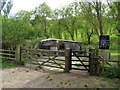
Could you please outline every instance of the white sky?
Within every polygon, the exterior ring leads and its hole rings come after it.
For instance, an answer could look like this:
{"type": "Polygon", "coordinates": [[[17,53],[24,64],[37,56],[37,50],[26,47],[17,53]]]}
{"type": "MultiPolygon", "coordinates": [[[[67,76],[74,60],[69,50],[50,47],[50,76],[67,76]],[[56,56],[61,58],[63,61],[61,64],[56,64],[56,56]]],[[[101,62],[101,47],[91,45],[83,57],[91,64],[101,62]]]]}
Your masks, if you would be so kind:
{"type": "MultiPolygon", "coordinates": [[[[82,2],[87,1],[96,1],[94,0],[13,0],[13,6],[10,12],[11,15],[16,13],[21,10],[24,10],[29,11],[33,9],[38,6],[44,2],[45,2],[49,5],[51,9],[60,8],[71,3],[75,1],[84,1],[82,2]]],[[[104,2],[107,0],[100,0],[104,2]]],[[[112,1],[118,1],[116,0],[109,0],[112,1]]]]}
{"type": "Polygon", "coordinates": [[[10,14],[14,14],[21,10],[24,10],[29,11],[33,9],[37,6],[38,6],[42,3],[45,2],[49,5],[51,9],[59,8],[63,6],[68,5],[68,4],[73,2],[76,0],[13,0],[13,6],[10,12],[10,14]]]}

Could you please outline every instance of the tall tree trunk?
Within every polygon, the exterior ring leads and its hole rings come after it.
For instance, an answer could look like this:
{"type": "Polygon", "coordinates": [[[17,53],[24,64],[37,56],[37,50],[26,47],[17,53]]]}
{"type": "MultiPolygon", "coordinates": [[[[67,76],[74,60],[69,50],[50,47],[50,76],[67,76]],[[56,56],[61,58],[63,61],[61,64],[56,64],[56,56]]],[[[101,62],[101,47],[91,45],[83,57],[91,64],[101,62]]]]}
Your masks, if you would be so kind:
{"type": "Polygon", "coordinates": [[[91,37],[88,36],[88,44],[92,44],[91,43],[90,40],[91,42],[91,37]]]}
{"type": "Polygon", "coordinates": [[[96,2],[96,6],[97,18],[99,26],[100,34],[101,35],[103,35],[103,30],[102,21],[101,8],[101,2],[97,3],[99,2],[96,2]]]}
{"type": "Polygon", "coordinates": [[[44,23],[45,21],[44,27],[44,31],[46,39],[47,38],[49,38],[47,32],[47,26],[46,17],[45,19],[44,23]]]}
{"type": "MultiPolygon", "coordinates": [[[[120,36],[120,0],[119,2],[115,2],[115,3],[117,10],[117,27],[116,27],[118,31],[119,35],[118,33],[118,44],[119,46],[120,44],[120,40],[119,42],[120,36]]],[[[120,49],[118,45],[118,52],[119,54],[120,49]]],[[[120,62],[118,62],[118,67],[120,67],[120,62]]],[[[119,61],[120,59],[119,60],[120,56],[118,56],[119,61]]]]}
{"type": "Polygon", "coordinates": [[[117,29],[119,34],[120,32],[120,0],[119,2],[115,2],[115,3],[117,10],[117,29]]]}
{"type": "Polygon", "coordinates": [[[87,32],[88,44],[91,44],[91,38],[93,33],[93,29],[91,33],[87,32]]]}
{"type": "Polygon", "coordinates": [[[69,34],[71,35],[71,38],[74,42],[74,33],[69,34]]]}
{"type": "Polygon", "coordinates": [[[60,24],[61,24],[59,20],[58,23],[58,27],[59,25],[58,30],[58,34],[60,40],[61,38],[61,31],[60,24]]]}

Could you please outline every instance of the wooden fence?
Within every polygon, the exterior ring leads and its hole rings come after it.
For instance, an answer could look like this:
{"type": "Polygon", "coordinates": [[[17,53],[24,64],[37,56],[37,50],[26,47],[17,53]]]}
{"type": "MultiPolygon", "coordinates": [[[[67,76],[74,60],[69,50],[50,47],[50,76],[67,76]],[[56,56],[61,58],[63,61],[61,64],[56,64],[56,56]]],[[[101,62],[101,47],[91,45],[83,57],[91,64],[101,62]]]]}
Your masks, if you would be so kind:
{"type": "Polygon", "coordinates": [[[62,69],[66,72],[69,73],[67,72],[71,72],[69,71],[73,69],[78,70],[86,70],[91,74],[89,75],[94,75],[96,71],[95,71],[98,65],[96,64],[98,64],[96,59],[94,58],[95,52],[95,50],[94,49],[88,52],[84,51],[73,51],[69,48],[68,48],[63,51],[57,50],[58,51],[51,50],[35,49],[23,49],[22,47],[21,52],[21,59],[24,60],[32,62],[30,63],[38,64],[40,66],[44,66],[57,68],[62,69]],[[88,58],[88,60],[81,60],[81,57],[88,58]],[[80,67],[81,65],[82,69],[78,67],[80,67]],[[64,55],[59,54],[61,53],[64,55]],[[87,65],[85,64],[86,62],[87,64],[87,65]],[[87,52],[87,56],[86,54],[87,52]]]}
{"type": "Polygon", "coordinates": [[[2,48],[0,55],[1,53],[2,58],[10,59],[18,61],[22,61],[23,60],[28,61],[32,63],[37,64],[40,66],[44,66],[57,68],[62,69],[67,73],[70,72],[71,69],[82,70],[86,70],[91,74],[89,75],[94,75],[95,70],[94,72],[93,70],[95,65],[93,62],[95,62],[94,56],[95,52],[95,50],[90,50],[92,51],[88,53],[88,56],[87,56],[83,54],[87,52],[85,51],[72,51],[72,50],[68,48],[63,51],[58,50],[56,51],[51,50],[35,49],[25,49],[20,47],[20,45],[18,45],[14,51],[12,50],[3,50],[2,48]],[[83,60],[81,60],[81,57],[87,57],[88,59],[87,61],[83,60]],[[83,68],[84,69],[80,69],[79,66],[82,66],[83,68]],[[86,66],[84,62],[87,62],[88,63],[86,66]],[[79,64],[74,64],[77,62],[79,64]],[[75,58],[77,59],[72,59],[75,58]]]}
{"type": "Polygon", "coordinates": [[[107,50],[103,50],[99,52],[100,57],[101,55],[101,60],[103,60],[104,66],[104,68],[108,68],[112,67],[112,68],[116,67],[120,67],[119,62],[120,64],[120,59],[119,61],[120,56],[118,52],[116,53],[119,55],[111,55],[114,54],[106,51],[107,50]],[[101,52],[102,52],[102,53],[101,54],[101,52]]]}
{"type": "Polygon", "coordinates": [[[0,58],[5,59],[15,60],[15,51],[13,50],[8,50],[0,49],[0,58]]]}
{"type": "Polygon", "coordinates": [[[29,49],[21,48],[19,44],[16,48],[16,50],[8,50],[0,49],[0,54],[1,58],[4,58],[18,61],[22,61],[22,60],[31,62],[32,63],[36,64],[42,67],[43,66],[52,67],[62,69],[67,73],[71,71],[70,70],[74,69],[75,70],[87,70],[90,74],[91,75],[95,75],[100,73],[100,70],[102,67],[103,69],[106,63],[109,67],[111,66],[110,62],[116,62],[114,63],[120,62],[118,59],[118,61],[114,61],[112,60],[106,61],[102,59],[101,58],[101,62],[98,55],[95,49],[90,49],[89,51],[83,50],[85,51],[80,50],[82,51],[74,51],[69,48],[68,48],[63,51],[59,50],[53,51],[55,50],[51,50],[35,49],[29,49]],[[102,61],[102,65],[101,63],[102,61]]]}
{"type": "Polygon", "coordinates": [[[0,49],[0,58],[4,60],[4,59],[11,60],[20,61],[20,50],[21,52],[19,44],[16,48],[16,50],[10,50],[0,49]]]}

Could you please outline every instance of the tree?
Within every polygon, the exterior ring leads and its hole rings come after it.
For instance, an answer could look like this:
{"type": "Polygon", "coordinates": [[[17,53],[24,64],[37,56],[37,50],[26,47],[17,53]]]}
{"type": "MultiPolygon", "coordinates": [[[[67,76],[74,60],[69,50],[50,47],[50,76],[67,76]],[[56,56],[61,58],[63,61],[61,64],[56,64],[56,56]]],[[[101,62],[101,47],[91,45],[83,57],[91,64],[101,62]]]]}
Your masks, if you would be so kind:
{"type": "Polygon", "coordinates": [[[35,34],[34,30],[31,29],[31,26],[29,22],[29,16],[30,18],[29,12],[23,11],[21,11],[14,16],[9,18],[3,17],[2,19],[3,23],[1,24],[3,24],[2,33],[3,42],[8,42],[12,44],[13,45],[15,45],[21,43],[21,44],[25,42],[30,39],[34,38],[34,34],[35,34]]]}
{"type": "Polygon", "coordinates": [[[94,16],[92,12],[93,10],[91,3],[87,2],[88,3],[84,2],[82,2],[80,3],[81,7],[81,10],[80,15],[82,22],[82,27],[84,30],[83,31],[86,35],[88,40],[88,44],[92,43],[91,42],[91,38],[94,30],[94,33],[97,33],[97,35],[99,35],[98,30],[98,26],[96,22],[96,18],[94,16]]]}
{"type": "Polygon", "coordinates": [[[115,4],[117,11],[117,18],[116,16],[117,22],[117,27],[116,27],[118,31],[119,35],[120,33],[120,0],[119,2],[115,2],[115,4]]]}
{"type": "Polygon", "coordinates": [[[0,14],[1,16],[1,11],[3,11],[4,15],[4,16],[8,17],[8,16],[13,5],[13,1],[11,0],[6,0],[8,1],[4,0],[2,1],[0,1],[0,14]]]}
{"type": "MultiPolygon", "coordinates": [[[[73,2],[75,3],[71,3],[68,7],[63,7],[62,10],[62,20],[63,18],[62,26],[64,27],[65,33],[65,37],[67,34],[68,33],[72,40],[76,40],[74,39],[75,37],[75,33],[77,33],[78,27],[78,22],[77,17],[78,19],[77,15],[78,17],[79,7],[77,2],[73,2]]],[[[77,34],[76,35],[77,37],[77,34]]]]}
{"type": "Polygon", "coordinates": [[[62,24],[61,26],[62,22],[62,18],[61,20],[62,14],[61,10],[55,9],[52,14],[52,22],[53,20],[52,25],[54,27],[50,28],[52,29],[52,33],[53,33],[55,37],[61,39],[62,38],[62,34],[63,30],[62,29],[62,24]]]}
{"type": "Polygon", "coordinates": [[[43,32],[46,38],[50,37],[49,36],[49,32],[47,31],[48,19],[49,18],[51,17],[51,10],[49,6],[45,3],[42,4],[35,8],[35,11],[34,9],[33,13],[35,16],[35,18],[38,25],[40,22],[41,26],[41,30],[42,28],[44,32],[43,32]]]}

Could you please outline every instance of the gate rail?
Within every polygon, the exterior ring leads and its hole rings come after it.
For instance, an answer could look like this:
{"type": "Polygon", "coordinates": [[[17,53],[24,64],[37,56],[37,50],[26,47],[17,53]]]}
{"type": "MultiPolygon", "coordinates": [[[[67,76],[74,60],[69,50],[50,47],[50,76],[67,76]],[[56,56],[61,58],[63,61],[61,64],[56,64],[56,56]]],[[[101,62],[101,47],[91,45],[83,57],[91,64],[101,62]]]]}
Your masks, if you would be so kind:
{"type": "Polygon", "coordinates": [[[73,54],[72,57],[76,57],[77,60],[74,60],[72,59],[72,62],[76,62],[76,63],[79,62],[80,64],[72,64],[72,69],[75,69],[75,70],[86,70],[89,71],[89,64],[87,64],[87,65],[85,64],[86,62],[90,62],[85,60],[81,60],[81,57],[84,57],[85,58],[85,57],[89,59],[89,55],[81,55],[85,53],[87,53],[86,51],[72,51],[73,54]],[[81,69],[81,68],[78,68],[78,67],[83,66],[84,68],[81,69]],[[85,62],[85,63],[84,62],[85,62]],[[76,68],[75,68],[76,67],[76,68]]]}
{"type": "Polygon", "coordinates": [[[80,70],[86,70],[91,74],[89,75],[94,75],[95,73],[95,66],[97,61],[94,57],[95,55],[95,51],[94,49],[89,51],[90,52],[82,51],[73,51],[69,48],[68,48],[63,51],[58,51],[60,50],[56,51],[51,50],[35,49],[23,49],[22,47],[21,52],[21,56],[24,60],[26,57],[26,61],[28,59],[29,61],[33,61],[38,62],[36,63],[40,66],[45,66],[58,68],[63,69],[66,73],[70,72],[71,69],[80,70]],[[88,61],[82,60],[81,61],[81,57],[85,57],[89,59],[88,61]],[[82,64],[75,64],[72,62],[78,62],[82,64]],[[79,68],[79,66],[83,66],[85,68],[81,69],[79,68]],[[73,57],[76,57],[77,59],[78,60],[74,60],[73,57]],[[63,53],[63,55],[62,56],[58,53],[63,53]],[[84,55],[86,53],[89,55],[84,55]],[[88,63],[87,65],[84,63],[88,63]]]}
{"type": "Polygon", "coordinates": [[[0,56],[1,60],[3,58],[15,60],[17,61],[26,60],[33,62],[41,66],[45,66],[58,68],[63,69],[66,73],[70,72],[71,69],[80,70],[87,70],[90,74],[91,75],[96,75],[97,72],[98,74],[101,67],[103,70],[103,72],[106,65],[104,64],[107,64],[109,69],[114,64],[110,64],[113,62],[117,63],[115,65],[119,64],[120,62],[118,59],[117,61],[111,60],[105,61],[104,59],[100,60],[98,55],[99,55],[95,49],[91,49],[88,51],[73,51],[69,48],[68,48],[63,51],[60,50],[56,51],[51,50],[35,49],[27,49],[23,48],[19,45],[17,45],[15,50],[14,51],[12,50],[8,50],[0,49],[0,56]],[[89,60],[82,60],[82,58],[86,58],[89,60]],[[101,60],[104,63],[102,64],[101,65],[101,60]],[[84,68],[78,68],[82,66],[84,68]],[[78,63],[73,63],[76,62],[78,63]],[[87,63],[89,64],[86,64],[87,63]]]}
{"type": "Polygon", "coordinates": [[[68,55],[70,54],[69,51],[69,49],[67,49],[64,51],[59,50],[57,51],[53,50],[49,50],[37,49],[25,49],[21,48],[21,58],[22,60],[26,60],[27,62],[27,60],[31,62],[34,62],[35,65],[35,63],[38,64],[40,66],[44,66],[53,67],[61,69],[63,69],[66,71],[64,72],[69,72],[68,67],[70,66],[66,63],[68,63],[69,57],[68,55]],[[61,53],[64,55],[59,54],[61,53]]]}

